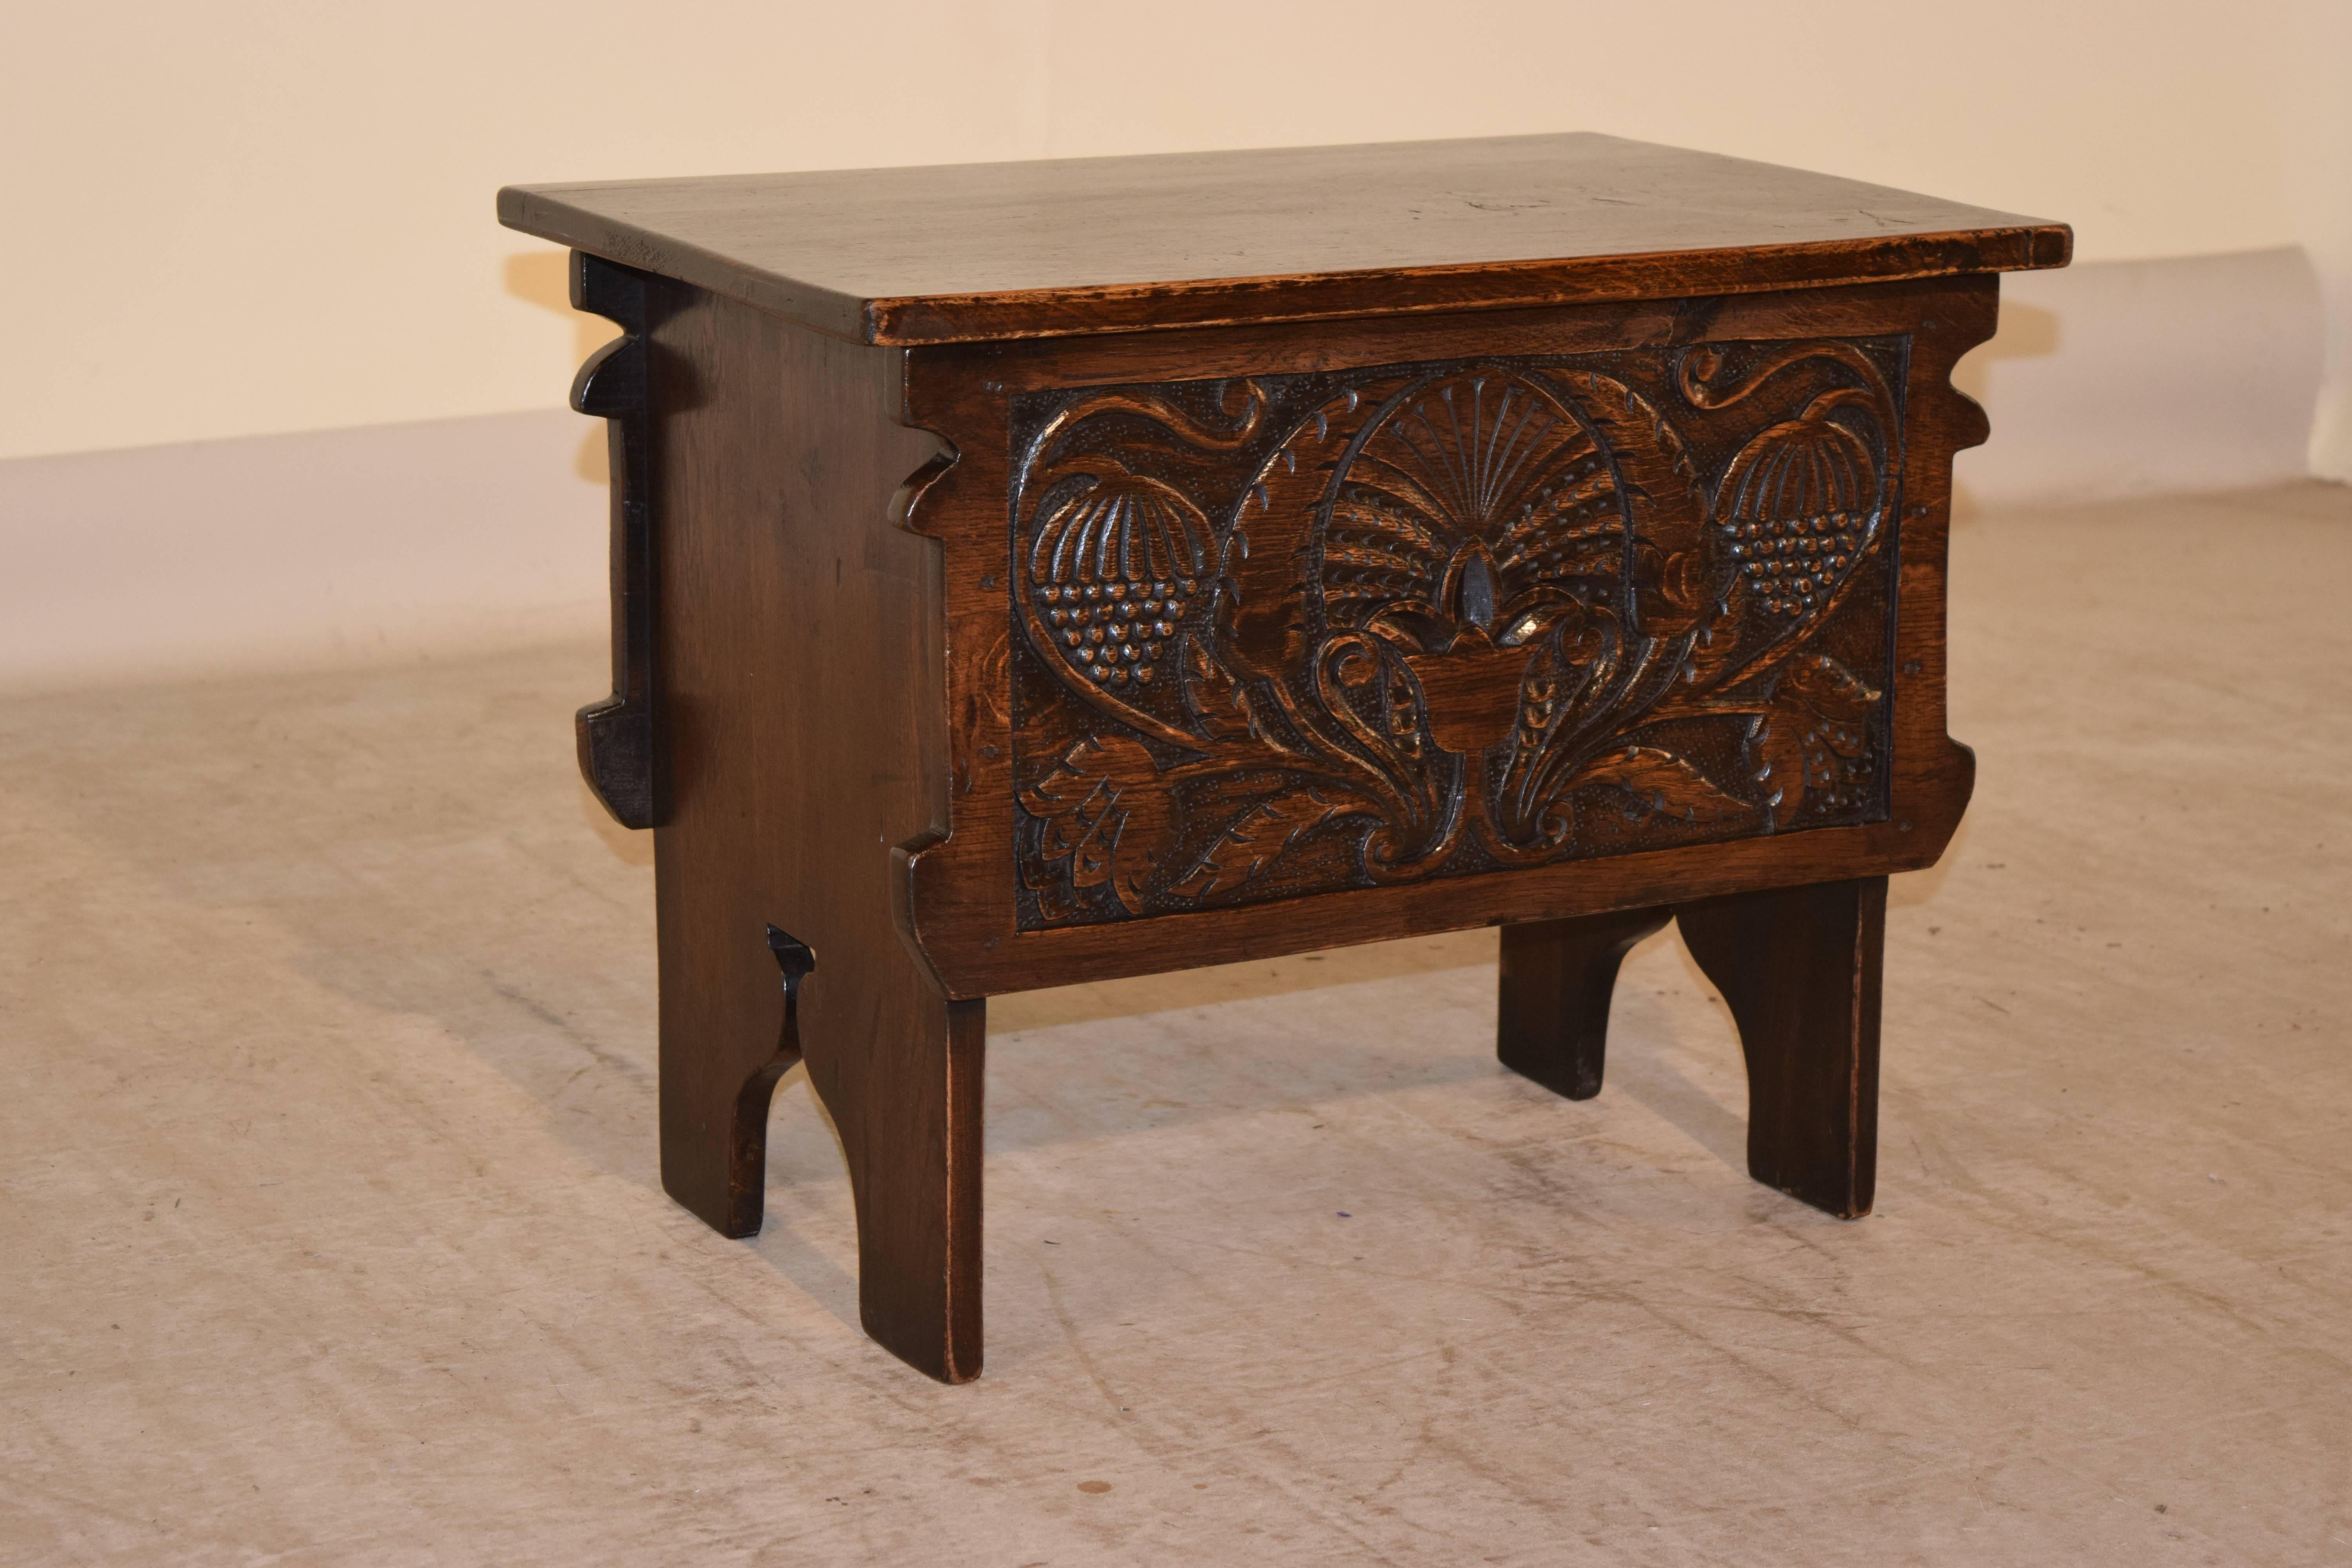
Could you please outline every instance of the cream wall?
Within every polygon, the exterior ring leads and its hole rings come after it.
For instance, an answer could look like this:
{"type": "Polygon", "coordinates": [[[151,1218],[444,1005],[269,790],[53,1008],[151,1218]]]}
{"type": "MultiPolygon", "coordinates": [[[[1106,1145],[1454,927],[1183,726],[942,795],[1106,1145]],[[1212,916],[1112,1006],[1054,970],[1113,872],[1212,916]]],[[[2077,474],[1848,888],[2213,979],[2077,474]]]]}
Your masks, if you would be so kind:
{"type": "Polygon", "coordinates": [[[2074,222],[2083,259],[2141,258],[2304,245],[2335,321],[2321,468],[2352,475],[2346,322],[2352,320],[2352,8],[2340,0],[2267,0],[2225,7],[2112,0],[2091,3],[1615,5],[1370,0],[1343,5],[1194,0],[1186,5],[917,0],[886,7],[773,0],[651,7],[612,0],[389,6],[129,3],[58,5],[8,0],[0,64],[0,193],[12,374],[0,380],[0,458],[536,409],[556,404],[592,331],[563,310],[555,253],[493,226],[490,194],[502,182],[1022,157],[1590,128],[1789,163],[2074,222]]]}

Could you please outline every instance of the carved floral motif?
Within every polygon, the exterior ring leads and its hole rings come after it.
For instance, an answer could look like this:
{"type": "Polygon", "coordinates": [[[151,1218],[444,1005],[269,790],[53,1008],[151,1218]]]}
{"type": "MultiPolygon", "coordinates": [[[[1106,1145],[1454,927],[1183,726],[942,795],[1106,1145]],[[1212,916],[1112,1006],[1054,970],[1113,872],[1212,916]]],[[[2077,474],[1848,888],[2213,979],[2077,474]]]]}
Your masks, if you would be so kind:
{"type": "Polygon", "coordinates": [[[1024,926],[1087,922],[1884,817],[1886,699],[1903,340],[1730,344],[1034,394],[1015,401],[1013,716],[1024,926]]]}

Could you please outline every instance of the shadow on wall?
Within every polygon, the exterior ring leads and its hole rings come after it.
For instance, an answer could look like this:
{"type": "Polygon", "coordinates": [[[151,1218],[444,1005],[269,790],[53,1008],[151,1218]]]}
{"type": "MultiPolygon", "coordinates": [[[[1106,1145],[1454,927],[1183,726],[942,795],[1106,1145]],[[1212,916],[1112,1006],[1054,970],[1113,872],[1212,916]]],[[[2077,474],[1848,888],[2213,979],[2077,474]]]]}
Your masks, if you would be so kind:
{"type": "MultiPolygon", "coordinates": [[[[618,329],[604,318],[572,309],[569,297],[570,251],[539,250],[509,255],[500,265],[504,292],[534,306],[559,313],[571,321],[574,330],[573,361],[583,364],[596,351],[620,335],[618,329]]],[[[608,441],[601,423],[585,432],[573,468],[578,477],[593,484],[604,485],[609,479],[608,441]]]]}
{"type": "MultiPolygon", "coordinates": [[[[2002,409],[1994,401],[1990,385],[1991,367],[1996,361],[2034,360],[2057,354],[2062,342],[2061,319],[2055,310],[2011,298],[2015,278],[2005,279],[1996,336],[1961,358],[1950,378],[1954,387],[1987,409],[1992,439],[2005,443],[2008,433],[2002,409]]],[[[1964,524],[1985,510],[1978,489],[1962,478],[1972,471],[1965,451],[1956,459],[1952,520],[1964,524]]]]}
{"type": "Polygon", "coordinates": [[[1989,395],[1989,372],[1994,361],[2042,358],[2060,351],[2062,334],[2059,314],[2046,307],[2006,298],[2001,304],[1998,331],[1994,338],[1965,356],[1955,368],[1951,382],[1958,390],[1982,404],[1989,395]]]}
{"type": "Polygon", "coordinates": [[[1953,383],[1985,405],[1993,431],[1989,446],[1960,453],[1956,467],[1958,512],[1963,517],[1988,505],[2062,504],[2166,492],[2209,491],[2304,478],[2322,371],[2324,321],[2317,280],[2301,247],[2155,261],[2095,263],[2003,279],[2000,331],[1960,362],[1953,383]]]}
{"type": "MultiPolygon", "coordinates": [[[[594,637],[607,626],[605,441],[601,426],[560,407],[562,383],[551,381],[542,410],[0,462],[0,690],[173,679],[248,669],[412,659],[558,637],[594,637]]],[[[2305,476],[2321,364],[2322,314],[2313,269],[2298,248],[2160,261],[2094,264],[2005,279],[2002,331],[1963,362],[1954,379],[1988,407],[1993,438],[1958,459],[1958,515],[1988,506],[2051,504],[2273,483],[2305,476]]],[[[609,321],[569,309],[565,252],[541,248],[504,258],[499,280],[507,294],[568,320],[577,363],[615,335],[609,321]]]]}
{"type": "MultiPolygon", "coordinates": [[[[2147,262],[2098,262],[2005,278],[1999,333],[1960,362],[1953,383],[1988,409],[1994,444],[1960,456],[1956,510],[1962,520],[1992,504],[2053,504],[2273,483],[2305,476],[2322,367],[2323,314],[2316,277],[2300,247],[2147,262]]],[[[570,307],[568,251],[537,250],[509,255],[501,268],[508,294],[573,321],[575,362],[583,362],[617,333],[609,322],[570,307]]],[[[580,478],[602,485],[609,473],[604,437],[593,429],[583,436],[574,468],[580,478]]]]}
{"type": "Polygon", "coordinates": [[[576,472],[585,426],[603,450],[597,423],[560,409],[20,459],[0,464],[0,692],[188,679],[254,670],[408,662],[559,638],[599,637],[609,625],[605,486],[576,472]]]}

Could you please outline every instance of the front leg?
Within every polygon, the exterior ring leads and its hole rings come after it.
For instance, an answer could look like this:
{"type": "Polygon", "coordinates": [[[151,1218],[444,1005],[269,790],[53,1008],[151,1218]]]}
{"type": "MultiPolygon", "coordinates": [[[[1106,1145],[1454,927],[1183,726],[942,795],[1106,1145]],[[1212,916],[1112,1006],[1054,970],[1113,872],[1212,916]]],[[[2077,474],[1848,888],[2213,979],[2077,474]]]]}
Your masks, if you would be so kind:
{"type": "Polygon", "coordinates": [[[1868,1214],[1874,1198],[1882,968],[1887,879],[1879,877],[1727,897],[1679,907],[1674,912],[1688,952],[1722,994],[1739,1032],[1751,1087],[1748,1162],[1753,1177],[1843,1219],[1868,1214]]]}
{"type": "Polygon", "coordinates": [[[944,1383],[970,1382],[982,1372],[982,1144],[985,1001],[950,1001],[894,932],[874,951],[845,955],[843,982],[827,994],[813,980],[803,1047],[812,1086],[831,1114],[847,1157],[858,1231],[860,1314],[865,1331],[900,1359],[944,1383]]]}
{"type": "Polygon", "coordinates": [[[887,922],[822,921],[830,933],[815,952],[742,909],[756,893],[714,878],[699,884],[671,878],[664,905],[661,1067],[661,1150],[664,1187],[675,1199],[728,1237],[747,1237],[761,1228],[766,1127],[774,1083],[795,1059],[805,1061],[812,1088],[831,1115],[847,1159],[858,1227],[861,1321],[873,1339],[919,1370],[948,1383],[966,1382],[981,1372],[981,1137],[985,1002],[949,1000],[887,922]],[[781,1032],[774,988],[777,964],[784,971],[781,1032]]]}

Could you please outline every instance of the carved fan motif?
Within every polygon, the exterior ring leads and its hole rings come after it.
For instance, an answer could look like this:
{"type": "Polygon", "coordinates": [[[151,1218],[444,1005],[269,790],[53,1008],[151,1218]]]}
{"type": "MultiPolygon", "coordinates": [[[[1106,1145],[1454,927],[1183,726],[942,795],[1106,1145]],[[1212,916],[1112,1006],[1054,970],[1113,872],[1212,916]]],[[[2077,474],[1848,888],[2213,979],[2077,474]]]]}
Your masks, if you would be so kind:
{"type": "MultiPolygon", "coordinates": [[[[1557,395],[1515,374],[1470,372],[1417,385],[1378,416],[1345,465],[1330,503],[1321,545],[1320,600],[1328,626],[1367,631],[1392,646],[1416,688],[1414,709],[1440,750],[1457,754],[1483,753],[1508,737],[1522,677],[1544,634],[1596,592],[1605,595],[1622,579],[1626,531],[1612,472],[1597,441],[1557,395]]],[[[1416,725],[1392,722],[1400,709],[1391,693],[1390,728],[1409,741],[1416,725]]]]}
{"type": "Polygon", "coordinates": [[[1613,473],[1598,444],[1559,397],[1516,375],[1454,375],[1416,389],[1374,426],[1350,461],[1332,502],[1322,551],[1321,597],[1331,625],[1361,626],[1413,650],[1442,653],[1471,631],[1498,647],[1531,644],[1578,597],[1622,579],[1625,529],[1613,473]]]}
{"type": "Polygon", "coordinates": [[[1033,395],[1015,408],[1030,423],[1013,498],[1022,660],[1040,673],[1013,681],[1024,923],[1106,921],[1421,877],[1467,873],[1883,816],[1885,666],[1891,590],[1881,538],[1900,418],[1886,375],[1904,346],[1891,341],[1703,347],[1033,395]]]}

